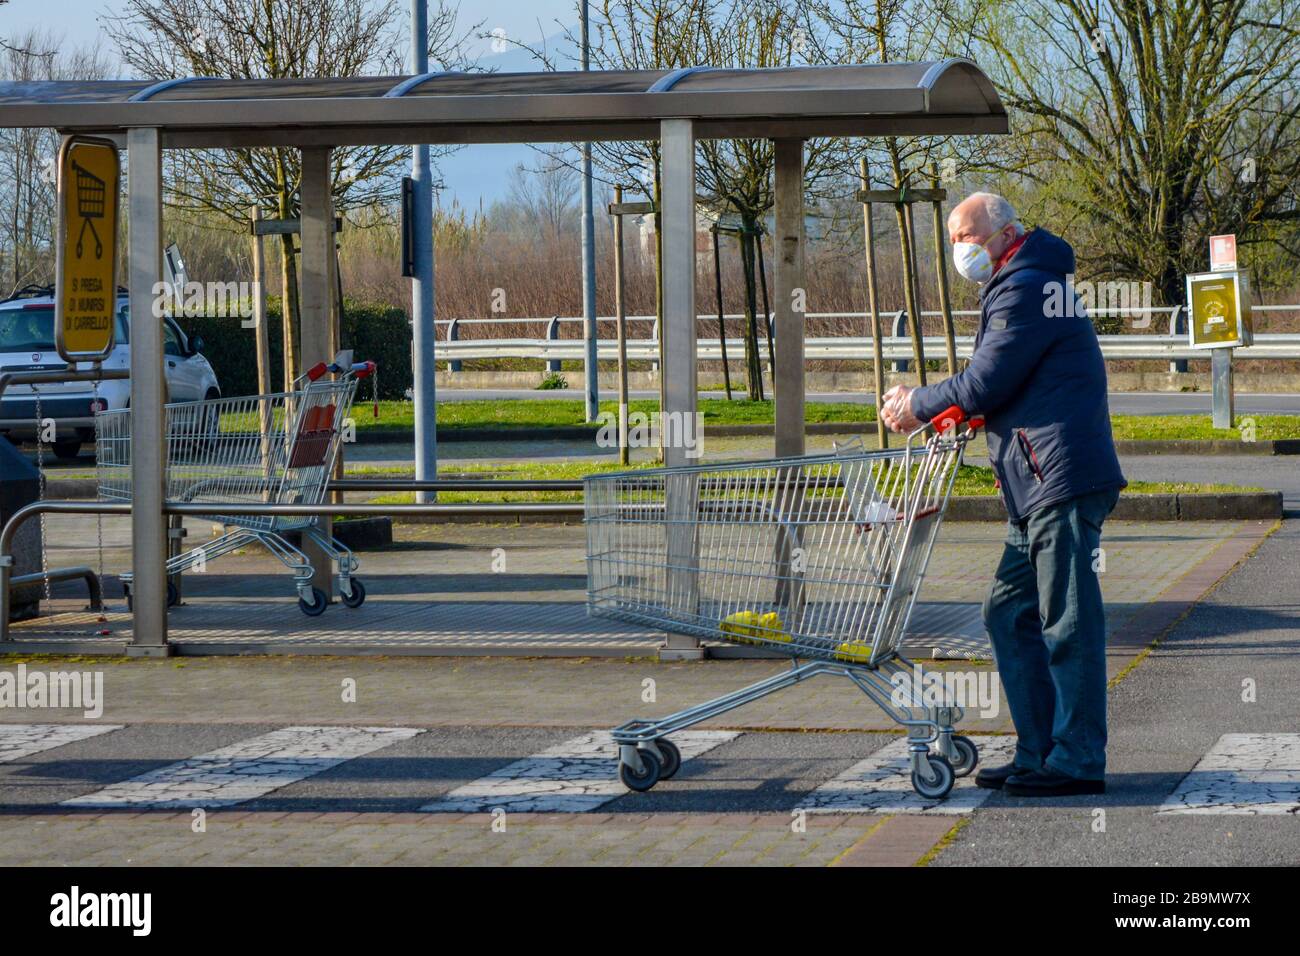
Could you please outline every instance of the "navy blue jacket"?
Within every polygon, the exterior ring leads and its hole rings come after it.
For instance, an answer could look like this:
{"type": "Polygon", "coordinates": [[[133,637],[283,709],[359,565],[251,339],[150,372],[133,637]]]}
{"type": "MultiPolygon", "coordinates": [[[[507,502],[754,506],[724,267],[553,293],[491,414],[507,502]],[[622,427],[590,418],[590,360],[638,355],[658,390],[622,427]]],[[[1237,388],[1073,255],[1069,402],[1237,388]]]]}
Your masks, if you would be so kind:
{"type": "Polygon", "coordinates": [[[981,414],[986,418],[988,452],[1010,519],[1019,521],[1036,510],[1089,492],[1125,487],[1111,432],[1105,366],[1095,331],[1082,303],[1065,284],[1076,268],[1071,245],[1042,228],[1031,231],[1017,252],[980,291],[981,318],[969,367],[940,383],[913,391],[912,412],[924,422],[954,404],[970,415],[981,414]]]}

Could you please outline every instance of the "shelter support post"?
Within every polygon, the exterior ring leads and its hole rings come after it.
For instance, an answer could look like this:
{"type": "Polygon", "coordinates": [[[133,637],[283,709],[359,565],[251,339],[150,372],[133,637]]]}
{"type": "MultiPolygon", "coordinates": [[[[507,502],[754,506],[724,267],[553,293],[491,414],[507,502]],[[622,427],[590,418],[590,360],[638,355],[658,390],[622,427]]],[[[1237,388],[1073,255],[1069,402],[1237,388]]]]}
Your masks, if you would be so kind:
{"type": "MultiPolygon", "coordinates": [[[[695,134],[691,120],[671,119],[661,121],[662,191],[661,215],[663,323],[663,366],[661,374],[663,397],[660,431],[665,463],[670,467],[687,465],[699,451],[702,436],[696,427],[697,383],[695,204],[695,134]]],[[[669,478],[665,489],[667,530],[666,545],[669,573],[668,590],[672,606],[693,615],[698,613],[697,543],[695,534],[698,493],[696,474],[687,472],[669,478]]],[[[694,637],[669,633],[660,655],[666,659],[700,658],[704,652],[694,637]]]]}
{"type": "MultiPolygon", "coordinates": [[[[620,463],[626,465],[630,463],[630,450],[628,444],[628,372],[625,303],[624,298],[623,217],[621,213],[614,215],[614,288],[618,366],[618,442],[620,463]]],[[[615,206],[622,205],[622,188],[620,184],[613,189],[615,206]]]]}
{"type": "MultiPolygon", "coordinates": [[[[774,255],[774,296],[775,352],[772,358],[775,413],[775,452],[778,457],[801,456],[805,451],[805,314],[806,310],[804,198],[803,193],[803,141],[798,139],[774,140],[774,202],[775,208],[774,255]]],[[[787,608],[785,620],[792,623],[800,618],[802,593],[791,572],[798,551],[802,548],[801,529],[788,530],[784,525],[778,537],[776,559],[779,583],[774,600],[787,608]]],[[[796,514],[803,512],[801,490],[791,490],[789,509],[796,514]]]]}
{"type": "Polygon", "coordinates": [[[803,141],[796,139],[775,140],[775,206],[774,291],[775,353],[774,357],[775,407],[775,452],[780,457],[803,455],[805,450],[805,394],[804,317],[806,297],[804,274],[805,247],[803,180],[803,141]]]}
{"type": "MultiPolygon", "coordinates": [[[[312,147],[302,149],[301,214],[301,279],[300,302],[302,340],[300,353],[302,370],[306,370],[320,362],[330,362],[334,357],[333,310],[334,219],[331,192],[332,150],[328,147],[312,147]]],[[[314,569],[313,584],[332,601],[333,594],[330,558],[322,549],[304,536],[303,549],[314,569]]],[[[321,531],[327,535],[332,533],[331,520],[327,515],[320,518],[321,531]]]]}
{"type": "Polygon", "coordinates": [[[157,128],[133,128],[128,131],[129,295],[131,320],[130,384],[133,580],[132,585],[133,641],[127,652],[144,656],[163,656],[169,652],[167,628],[166,560],[168,552],[167,518],[163,511],[165,496],[165,418],[164,341],[161,309],[155,307],[154,287],[162,275],[161,141],[157,128]]]}

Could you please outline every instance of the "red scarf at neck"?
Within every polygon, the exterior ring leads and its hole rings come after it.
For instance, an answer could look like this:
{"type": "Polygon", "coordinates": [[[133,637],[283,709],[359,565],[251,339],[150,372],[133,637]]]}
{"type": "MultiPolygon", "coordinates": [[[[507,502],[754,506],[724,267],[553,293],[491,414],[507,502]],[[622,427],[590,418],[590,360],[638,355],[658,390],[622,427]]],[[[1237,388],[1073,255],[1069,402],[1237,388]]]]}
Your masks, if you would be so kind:
{"type": "Polygon", "coordinates": [[[1007,264],[1024,243],[1028,237],[1028,232],[1017,237],[1007,249],[999,258],[995,264],[994,269],[994,274],[1007,264]]]}

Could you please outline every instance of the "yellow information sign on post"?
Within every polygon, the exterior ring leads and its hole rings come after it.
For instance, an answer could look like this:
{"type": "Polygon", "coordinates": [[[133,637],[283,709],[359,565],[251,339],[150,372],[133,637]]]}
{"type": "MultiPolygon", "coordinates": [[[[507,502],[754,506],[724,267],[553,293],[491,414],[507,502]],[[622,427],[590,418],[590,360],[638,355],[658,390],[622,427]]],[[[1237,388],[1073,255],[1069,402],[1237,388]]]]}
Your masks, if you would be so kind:
{"type": "Polygon", "coordinates": [[[1238,271],[1189,274],[1186,279],[1187,287],[1189,347],[1196,349],[1219,349],[1250,345],[1253,339],[1252,317],[1245,273],[1238,271]]]}
{"type": "Polygon", "coordinates": [[[64,141],[59,154],[56,316],[56,348],[67,362],[103,360],[113,348],[116,304],[120,162],[116,145],[110,140],[86,137],[72,137],[64,141]]]}

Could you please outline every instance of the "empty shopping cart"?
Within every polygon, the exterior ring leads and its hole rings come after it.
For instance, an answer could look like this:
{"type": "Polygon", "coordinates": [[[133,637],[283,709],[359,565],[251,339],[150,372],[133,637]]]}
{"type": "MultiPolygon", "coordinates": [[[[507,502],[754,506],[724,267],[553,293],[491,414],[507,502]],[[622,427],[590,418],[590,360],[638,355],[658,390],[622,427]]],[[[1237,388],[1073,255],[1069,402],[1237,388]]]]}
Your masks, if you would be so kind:
{"type": "MultiPolygon", "coordinates": [[[[352,576],[358,565],[350,550],[324,531],[319,516],[222,515],[223,504],[322,504],[359,380],[375,374],[374,362],[352,363],[350,352],[343,352],[330,364],[320,363],[298,379],[290,392],[172,404],[166,405],[166,500],[214,505],[209,519],[224,527],[223,534],[168,560],[168,576],[198,568],[251,542],[259,542],[292,571],[301,611],[313,617],[327,609],[328,597],[312,584],[313,569],[305,554],[283,536],[292,530],[315,542],[336,563],[341,598],[346,607],[358,607],[365,601],[365,586],[352,576]]],[[[131,501],[131,438],[129,409],[100,413],[96,418],[99,493],[102,500],[131,501]]],[[[129,602],[132,577],[128,572],[121,579],[129,602]]],[[[169,602],[175,603],[175,589],[169,586],[169,602]]]]}
{"type": "Polygon", "coordinates": [[[792,658],[792,668],[743,689],[657,720],[633,720],[614,729],[621,778],[630,789],[644,791],[677,772],[681,756],[667,736],[818,674],[847,677],[909,732],[911,783],[921,796],[941,799],[979,760],[974,742],[952,732],[963,711],[945,690],[900,654],[900,647],[967,443],[983,423],[953,407],[908,437],[904,448],[872,452],[850,447],[829,455],[591,475],[585,481],[589,613],[706,639],[754,646],[792,658]]]}

